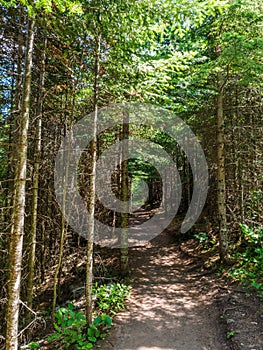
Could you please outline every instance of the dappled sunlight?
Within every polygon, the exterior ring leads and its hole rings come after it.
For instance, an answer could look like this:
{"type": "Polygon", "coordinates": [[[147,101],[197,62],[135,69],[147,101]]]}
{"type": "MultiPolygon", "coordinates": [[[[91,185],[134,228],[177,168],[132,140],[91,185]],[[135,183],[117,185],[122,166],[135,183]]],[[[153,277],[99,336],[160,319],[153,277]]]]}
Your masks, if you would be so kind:
{"type": "Polygon", "coordinates": [[[119,326],[115,350],[206,350],[221,349],[217,339],[217,334],[209,334],[204,338],[204,329],[208,329],[212,322],[217,323],[214,311],[215,306],[213,296],[216,289],[213,282],[200,275],[200,271],[193,267],[196,263],[191,257],[185,256],[179,251],[178,246],[168,237],[163,236],[154,244],[150,244],[142,249],[132,249],[131,256],[133,290],[129,305],[129,309],[122,312],[117,316],[116,321],[119,326]]]}

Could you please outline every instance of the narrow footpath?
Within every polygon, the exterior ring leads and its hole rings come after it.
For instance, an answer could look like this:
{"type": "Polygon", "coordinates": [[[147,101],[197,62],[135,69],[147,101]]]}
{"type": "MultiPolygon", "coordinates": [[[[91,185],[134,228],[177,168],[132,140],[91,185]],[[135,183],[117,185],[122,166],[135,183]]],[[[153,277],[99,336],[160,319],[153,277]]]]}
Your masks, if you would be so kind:
{"type": "Polygon", "coordinates": [[[145,247],[132,248],[130,254],[132,294],[128,304],[128,308],[120,313],[114,320],[115,326],[111,334],[100,345],[102,350],[222,350],[229,349],[226,344],[226,338],[224,334],[216,301],[216,294],[218,290],[217,279],[213,274],[203,274],[200,269],[200,262],[191,255],[191,251],[183,252],[171,231],[166,230],[145,247]]]}

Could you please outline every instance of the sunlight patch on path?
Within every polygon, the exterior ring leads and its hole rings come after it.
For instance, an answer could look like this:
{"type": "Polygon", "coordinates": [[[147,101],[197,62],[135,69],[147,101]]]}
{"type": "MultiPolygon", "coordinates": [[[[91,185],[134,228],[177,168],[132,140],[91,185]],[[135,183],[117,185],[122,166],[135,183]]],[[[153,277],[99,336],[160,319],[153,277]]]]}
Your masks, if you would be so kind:
{"type": "Polygon", "coordinates": [[[124,310],[116,317],[115,322],[117,326],[114,338],[101,350],[224,350],[218,337],[220,326],[218,322],[218,311],[213,298],[215,290],[208,280],[201,279],[193,268],[196,263],[190,257],[182,255],[175,244],[168,240],[169,237],[164,237],[156,244],[145,248],[143,252],[139,249],[134,249],[131,259],[132,271],[132,283],[133,287],[128,310],[124,310]]]}

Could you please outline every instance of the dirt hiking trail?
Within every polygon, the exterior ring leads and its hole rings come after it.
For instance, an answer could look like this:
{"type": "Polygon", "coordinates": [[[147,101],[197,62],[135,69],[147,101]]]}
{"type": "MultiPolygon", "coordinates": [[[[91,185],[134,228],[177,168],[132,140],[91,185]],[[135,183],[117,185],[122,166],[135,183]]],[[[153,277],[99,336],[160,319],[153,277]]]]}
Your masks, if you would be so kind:
{"type": "Polygon", "coordinates": [[[226,344],[226,338],[222,329],[219,312],[216,301],[216,295],[218,288],[215,275],[200,272],[200,263],[191,254],[191,249],[186,253],[181,250],[178,241],[176,244],[174,234],[166,230],[144,247],[132,248],[130,254],[132,294],[128,304],[128,309],[121,312],[114,320],[115,326],[113,331],[100,345],[102,350],[218,350],[229,349],[226,344]]]}

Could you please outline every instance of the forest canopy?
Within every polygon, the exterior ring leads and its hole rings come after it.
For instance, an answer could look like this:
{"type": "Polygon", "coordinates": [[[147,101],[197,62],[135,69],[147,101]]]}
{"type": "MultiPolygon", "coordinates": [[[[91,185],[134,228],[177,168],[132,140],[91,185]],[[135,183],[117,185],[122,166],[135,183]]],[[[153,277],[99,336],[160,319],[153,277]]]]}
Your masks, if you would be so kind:
{"type": "MultiPolygon", "coordinates": [[[[196,139],[195,150],[201,148],[206,161],[209,185],[203,190],[206,202],[199,220],[208,222],[212,230],[206,233],[217,247],[221,262],[230,264],[237,260],[232,276],[251,283],[262,291],[263,180],[262,139],[263,84],[263,2],[248,0],[225,1],[215,0],[152,0],[130,1],[118,0],[82,1],[62,0],[10,1],[0,0],[1,23],[0,72],[0,273],[0,332],[5,340],[6,349],[17,349],[32,322],[37,294],[47,277],[52,278],[52,322],[61,296],[61,282],[65,257],[74,250],[85,246],[86,262],[86,321],[92,323],[92,297],[94,242],[96,235],[96,220],[101,220],[112,234],[120,228],[120,276],[126,276],[129,269],[128,228],[138,208],[151,211],[150,219],[159,207],[165,213],[177,207],[177,214],[185,217],[195,193],[196,175],[194,166],[199,167],[201,157],[189,161],[188,152],[168,132],[186,124],[196,139]],[[77,176],[70,178],[70,170],[66,167],[62,177],[62,192],[60,207],[57,198],[55,184],[56,157],[63,141],[73,139],[74,126],[81,122],[88,115],[92,126],[87,132],[90,142],[86,145],[77,168],[77,176]],[[86,242],[69,224],[66,216],[67,194],[65,190],[72,179],[76,180],[87,211],[86,242]],[[114,119],[120,121],[104,130],[99,129],[104,110],[110,111],[113,106],[125,106],[134,103],[151,106],[168,111],[169,117],[166,122],[162,113],[154,115],[151,126],[143,112],[137,124],[130,122],[132,115],[121,114],[114,119]],[[123,210],[118,211],[103,205],[99,199],[96,176],[105,175],[112,165],[113,170],[109,180],[112,191],[123,206],[123,210]],[[158,144],[169,156],[169,162],[156,150],[152,156],[147,155],[150,148],[140,146],[139,139],[148,144],[158,144]],[[173,189],[178,183],[180,177],[181,200],[172,197],[173,189]],[[102,155],[117,144],[115,160],[102,155]],[[128,141],[137,144],[137,149],[128,156],[128,141]],[[178,179],[167,170],[170,161],[175,166],[178,179]]],[[[108,187],[103,187],[103,196],[108,196],[108,187]]],[[[79,208],[70,208],[76,213],[79,208]]]]}

